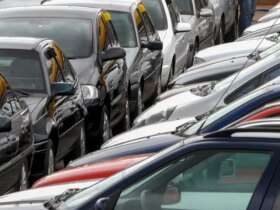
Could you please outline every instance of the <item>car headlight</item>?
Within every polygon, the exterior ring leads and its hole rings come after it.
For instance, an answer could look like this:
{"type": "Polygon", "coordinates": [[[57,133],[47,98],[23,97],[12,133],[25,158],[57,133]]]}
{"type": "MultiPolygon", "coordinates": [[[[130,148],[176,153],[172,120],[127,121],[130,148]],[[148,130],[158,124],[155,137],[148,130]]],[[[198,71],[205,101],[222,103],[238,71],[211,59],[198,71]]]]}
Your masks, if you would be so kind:
{"type": "Polygon", "coordinates": [[[99,92],[97,88],[93,86],[89,85],[81,85],[83,97],[86,105],[92,104],[96,102],[97,99],[98,101],[99,96],[99,92]]]}
{"type": "Polygon", "coordinates": [[[170,108],[165,110],[161,110],[160,112],[155,113],[151,113],[145,112],[137,118],[135,120],[133,124],[135,125],[132,127],[136,128],[139,127],[156,123],[168,120],[169,118],[172,114],[176,108],[177,107],[172,107],[170,108]]]}
{"type": "Polygon", "coordinates": [[[194,57],[193,65],[196,65],[206,62],[205,60],[199,57],[194,56],[196,57],[194,57]]]}
{"type": "Polygon", "coordinates": [[[206,96],[211,93],[211,92],[215,86],[217,82],[218,81],[212,81],[210,82],[202,83],[193,88],[190,89],[190,90],[194,95],[201,96],[206,96]]]}

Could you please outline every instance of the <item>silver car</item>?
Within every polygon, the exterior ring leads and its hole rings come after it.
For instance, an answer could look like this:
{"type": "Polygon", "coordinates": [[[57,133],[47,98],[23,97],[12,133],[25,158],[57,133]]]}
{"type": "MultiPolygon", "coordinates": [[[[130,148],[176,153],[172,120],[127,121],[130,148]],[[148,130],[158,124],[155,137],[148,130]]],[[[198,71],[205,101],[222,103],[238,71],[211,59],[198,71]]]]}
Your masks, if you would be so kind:
{"type": "Polygon", "coordinates": [[[210,0],[214,8],[215,12],[215,30],[216,44],[222,43],[226,40],[233,40],[238,37],[239,33],[238,28],[238,20],[239,16],[238,9],[238,0],[210,0]]]}
{"type": "Polygon", "coordinates": [[[222,107],[234,101],[242,96],[247,94],[260,86],[269,82],[280,75],[280,59],[279,61],[280,51],[278,51],[239,72],[234,74],[218,83],[214,85],[208,86],[201,88],[194,88],[189,91],[187,91],[175,95],[157,103],[135,119],[134,123],[135,127],[151,124],[157,122],[169,120],[169,121],[174,120],[201,115],[202,116],[212,111],[213,107],[222,107]]]}
{"type": "Polygon", "coordinates": [[[212,4],[207,1],[209,0],[175,0],[181,14],[181,18],[182,22],[189,23],[191,26],[192,31],[188,33],[188,40],[190,44],[190,48],[192,53],[192,58],[196,52],[200,49],[204,49],[205,48],[213,45],[215,37],[214,36],[215,21],[214,14],[214,10],[212,4]]]}

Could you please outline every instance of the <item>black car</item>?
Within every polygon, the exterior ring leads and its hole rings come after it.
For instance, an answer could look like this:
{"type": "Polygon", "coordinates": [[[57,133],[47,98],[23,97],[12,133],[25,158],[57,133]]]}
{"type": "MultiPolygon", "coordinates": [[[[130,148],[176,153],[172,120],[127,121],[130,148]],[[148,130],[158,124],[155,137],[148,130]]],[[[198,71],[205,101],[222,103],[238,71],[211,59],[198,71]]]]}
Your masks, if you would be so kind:
{"type": "Polygon", "coordinates": [[[127,69],[125,59],[125,51],[120,46],[111,20],[111,16],[108,12],[98,9],[77,7],[59,6],[33,6],[35,7],[14,8],[6,9],[0,12],[0,29],[5,30],[0,32],[0,36],[7,36],[46,37],[55,41],[59,44],[75,70],[83,87],[83,91],[89,114],[86,120],[88,138],[93,142],[87,146],[93,147],[107,140],[111,135],[111,128],[123,123],[125,128],[129,117],[129,109],[127,97],[128,95],[128,86],[127,69]]]}
{"type": "MultiPolygon", "coordinates": [[[[0,73],[0,178],[0,194],[4,194],[19,190],[23,190],[27,188],[31,165],[32,165],[33,152],[34,148],[33,146],[32,125],[30,113],[26,104],[25,101],[18,97],[18,92],[12,90],[5,78],[0,73]]],[[[0,65],[3,69],[3,62],[6,62],[2,59],[3,51],[0,51],[0,65]]]]}
{"type": "Polygon", "coordinates": [[[0,73],[4,75],[11,87],[20,94],[27,104],[31,113],[33,123],[32,127],[34,138],[35,153],[32,170],[32,177],[36,178],[53,172],[55,168],[55,164],[63,160],[67,163],[71,160],[81,156],[85,153],[85,130],[84,119],[87,112],[85,107],[81,89],[76,76],[68,60],[64,57],[62,52],[56,43],[52,40],[35,38],[0,38],[0,73]]]}
{"type": "Polygon", "coordinates": [[[140,114],[148,103],[155,101],[154,99],[161,91],[161,81],[162,62],[163,58],[161,53],[162,45],[159,35],[155,28],[149,15],[143,3],[136,1],[126,1],[118,2],[120,1],[102,0],[103,1],[97,0],[83,1],[75,0],[55,0],[51,1],[47,1],[45,5],[61,6],[62,5],[76,6],[97,8],[101,8],[109,11],[112,16],[112,22],[115,27],[117,35],[120,41],[120,45],[126,50],[126,60],[128,68],[129,80],[129,84],[128,88],[129,92],[130,110],[133,116],[140,114]]]}

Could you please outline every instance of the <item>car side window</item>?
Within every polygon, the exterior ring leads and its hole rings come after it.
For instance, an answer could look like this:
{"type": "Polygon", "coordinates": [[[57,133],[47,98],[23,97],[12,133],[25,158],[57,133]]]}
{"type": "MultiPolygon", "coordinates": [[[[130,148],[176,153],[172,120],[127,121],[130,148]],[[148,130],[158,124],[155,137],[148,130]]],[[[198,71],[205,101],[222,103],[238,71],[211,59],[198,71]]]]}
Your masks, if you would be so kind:
{"type": "Polygon", "coordinates": [[[148,12],[143,12],[142,15],[146,28],[147,33],[149,37],[154,37],[155,33],[155,30],[151,20],[148,14],[146,13],[148,12]]]}
{"type": "Polygon", "coordinates": [[[208,150],[204,151],[194,152],[183,158],[164,167],[122,191],[115,207],[115,210],[128,209],[132,202],[134,206],[134,210],[138,210],[142,209],[149,210],[159,209],[166,210],[170,210],[174,209],[181,210],[186,210],[190,209],[203,210],[215,209],[222,210],[234,209],[243,210],[247,209],[259,183],[269,163],[272,156],[271,152],[249,151],[242,151],[222,150],[216,151],[208,150]]]}
{"type": "Polygon", "coordinates": [[[278,67],[264,73],[263,76],[262,80],[262,84],[264,84],[270,81],[271,81],[279,76],[280,76],[280,66],[278,66],[278,67]]]}
{"type": "Polygon", "coordinates": [[[139,12],[137,8],[134,13],[135,18],[137,26],[138,33],[141,41],[148,41],[147,31],[146,30],[143,19],[142,18],[142,17],[139,12]]]}
{"type": "Polygon", "coordinates": [[[111,21],[109,21],[107,27],[108,25],[108,33],[111,44],[112,45],[117,46],[115,45],[119,45],[119,43],[117,35],[113,25],[111,21]]]}
{"type": "Polygon", "coordinates": [[[174,5],[170,4],[169,3],[168,7],[172,23],[173,27],[177,27],[176,26],[180,21],[179,17],[180,18],[174,7],[174,5]]]}
{"type": "Polygon", "coordinates": [[[110,38],[109,40],[109,35],[108,26],[104,21],[101,16],[99,20],[98,35],[99,47],[99,51],[103,51],[111,47],[112,45],[110,38]]]}
{"type": "Polygon", "coordinates": [[[258,87],[260,86],[260,77],[256,77],[256,78],[251,80],[243,85],[239,88],[230,94],[225,98],[225,103],[227,104],[231,103],[237,99],[245,95],[254,90],[258,87]]]}

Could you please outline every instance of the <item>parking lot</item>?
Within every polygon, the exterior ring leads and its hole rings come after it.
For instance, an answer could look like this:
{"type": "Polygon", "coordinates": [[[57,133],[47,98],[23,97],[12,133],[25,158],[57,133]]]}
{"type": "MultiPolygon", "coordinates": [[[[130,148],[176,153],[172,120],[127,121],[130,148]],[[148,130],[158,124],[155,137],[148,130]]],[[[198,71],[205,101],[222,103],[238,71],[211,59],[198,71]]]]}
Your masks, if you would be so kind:
{"type": "Polygon", "coordinates": [[[251,25],[241,32],[239,26],[241,10],[238,0],[39,0],[1,0],[0,8],[0,209],[7,210],[210,210],[280,210],[280,128],[280,3],[258,0],[251,25]]]}

